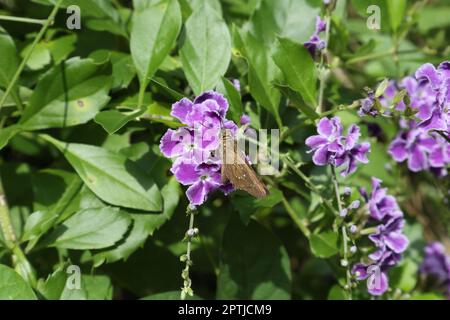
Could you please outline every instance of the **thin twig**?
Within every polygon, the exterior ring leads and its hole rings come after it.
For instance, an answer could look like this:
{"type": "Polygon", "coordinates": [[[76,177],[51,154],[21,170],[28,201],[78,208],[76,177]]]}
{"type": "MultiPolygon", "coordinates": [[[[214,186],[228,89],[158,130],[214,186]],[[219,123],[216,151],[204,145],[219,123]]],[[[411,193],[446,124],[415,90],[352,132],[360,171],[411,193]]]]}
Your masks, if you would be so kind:
{"type": "Polygon", "coordinates": [[[35,24],[44,25],[46,21],[45,19],[36,19],[21,17],[12,16],[0,15],[0,20],[7,21],[20,22],[24,23],[35,24]]]}

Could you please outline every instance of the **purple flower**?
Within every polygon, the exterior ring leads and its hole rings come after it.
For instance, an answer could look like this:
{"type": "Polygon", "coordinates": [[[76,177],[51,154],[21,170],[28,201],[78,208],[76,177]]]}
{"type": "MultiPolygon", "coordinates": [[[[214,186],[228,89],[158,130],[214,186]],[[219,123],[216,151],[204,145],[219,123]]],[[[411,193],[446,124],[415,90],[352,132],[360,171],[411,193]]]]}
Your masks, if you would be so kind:
{"type": "Polygon", "coordinates": [[[387,188],[381,188],[381,180],[373,177],[372,180],[372,191],[369,196],[365,190],[361,187],[360,192],[366,200],[368,205],[370,217],[373,219],[380,221],[386,217],[391,218],[402,217],[403,214],[398,205],[396,199],[392,196],[387,194],[387,188]]]}
{"type": "Polygon", "coordinates": [[[175,130],[169,129],[162,137],[160,143],[160,149],[163,155],[174,160],[171,171],[180,183],[189,187],[186,193],[191,205],[200,205],[206,201],[209,194],[219,189],[226,194],[233,191],[232,185],[228,184],[223,185],[221,179],[221,162],[217,152],[220,144],[220,134],[223,129],[229,129],[234,135],[237,131],[237,125],[232,121],[225,118],[228,110],[228,101],[220,94],[213,91],[208,91],[197,97],[194,101],[184,98],[172,105],[171,115],[178,119],[186,126],[175,130]]]}
{"type": "Polygon", "coordinates": [[[361,117],[368,115],[375,116],[379,114],[378,109],[374,108],[375,104],[375,93],[371,90],[368,94],[367,98],[361,100],[360,102],[361,106],[357,113],[361,117]]]}
{"type": "Polygon", "coordinates": [[[374,253],[369,256],[372,260],[379,260],[384,252],[387,250],[390,250],[398,254],[402,253],[408,247],[409,241],[406,236],[401,233],[404,225],[404,221],[402,217],[388,219],[385,223],[378,226],[376,233],[370,235],[369,238],[379,249],[374,253]]]}
{"type": "Polygon", "coordinates": [[[386,272],[382,271],[378,265],[365,265],[360,263],[355,265],[352,270],[352,273],[356,275],[356,279],[361,281],[368,279],[367,283],[367,287],[368,291],[371,295],[378,296],[382,295],[389,287],[388,282],[388,278],[386,272]]]}
{"type": "Polygon", "coordinates": [[[420,273],[428,277],[433,278],[437,282],[437,286],[443,288],[446,294],[450,296],[450,256],[446,256],[445,252],[445,248],[440,242],[434,242],[427,245],[425,249],[425,255],[422,263],[420,267],[420,273]]]}
{"type": "Polygon", "coordinates": [[[401,131],[391,143],[388,152],[396,162],[402,162],[406,160],[409,169],[414,172],[417,172],[434,168],[440,169],[444,173],[446,167],[450,162],[450,147],[448,142],[442,137],[434,133],[430,134],[424,129],[410,122],[411,128],[401,131]]]}
{"type": "Polygon", "coordinates": [[[312,159],[314,163],[319,166],[330,164],[336,167],[345,166],[344,170],[340,174],[345,176],[355,171],[357,162],[365,163],[369,162],[366,156],[370,149],[370,143],[357,144],[360,134],[359,126],[353,125],[349,127],[347,136],[343,136],[343,127],[338,117],[333,117],[332,119],[322,118],[317,125],[317,131],[319,134],[310,137],[306,139],[305,143],[311,148],[310,152],[314,152],[312,159]]]}
{"type": "Polygon", "coordinates": [[[235,87],[238,92],[242,91],[241,90],[241,85],[239,80],[237,79],[232,79],[232,83],[234,87],[235,87]]]}
{"type": "Polygon", "coordinates": [[[250,118],[247,114],[243,114],[240,119],[240,123],[241,125],[245,125],[250,124],[250,118]]]}
{"type": "Polygon", "coordinates": [[[190,186],[186,193],[189,200],[192,205],[200,205],[206,201],[208,194],[218,189],[221,185],[220,165],[203,163],[198,165],[179,157],[175,162],[171,170],[179,182],[184,185],[190,186]]]}
{"type": "Polygon", "coordinates": [[[326,29],[326,22],[319,17],[321,16],[317,16],[316,21],[316,25],[314,33],[313,33],[308,41],[304,43],[304,47],[308,50],[313,58],[318,54],[316,53],[322,50],[326,47],[326,42],[319,37],[320,33],[325,31],[326,29]]]}

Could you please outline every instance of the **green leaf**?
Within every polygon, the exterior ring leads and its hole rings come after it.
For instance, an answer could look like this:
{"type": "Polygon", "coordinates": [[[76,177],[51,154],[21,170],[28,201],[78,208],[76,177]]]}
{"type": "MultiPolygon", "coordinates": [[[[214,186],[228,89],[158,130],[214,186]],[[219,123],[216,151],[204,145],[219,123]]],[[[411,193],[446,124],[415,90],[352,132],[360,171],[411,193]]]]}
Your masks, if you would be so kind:
{"type": "Polygon", "coordinates": [[[78,212],[55,229],[47,240],[50,246],[61,248],[80,250],[91,249],[99,249],[108,247],[113,245],[120,240],[127,230],[131,221],[127,215],[120,213],[117,208],[107,207],[96,209],[88,209],[78,212]]]}
{"type": "Polygon", "coordinates": [[[31,50],[32,53],[27,61],[26,66],[30,69],[34,71],[42,69],[51,63],[51,55],[45,43],[46,42],[39,42],[32,51],[32,45],[31,43],[27,46],[21,51],[21,55],[22,59],[28,55],[31,50]]]}
{"type": "Polygon", "coordinates": [[[137,110],[126,113],[123,113],[116,110],[106,110],[108,111],[103,111],[97,114],[94,119],[96,123],[100,124],[109,134],[113,134],[123,127],[129,122],[142,115],[146,110],[137,110]]]}
{"type": "Polygon", "coordinates": [[[248,79],[250,92],[257,102],[274,116],[279,127],[282,127],[281,119],[280,117],[278,108],[280,100],[280,94],[276,88],[271,84],[279,76],[279,70],[275,64],[270,54],[270,47],[265,46],[263,42],[258,41],[255,37],[248,33],[235,29],[234,36],[234,45],[238,51],[236,54],[245,57],[248,65],[248,79]]]}
{"type": "Polygon", "coordinates": [[[22,130],[20,126],[18,125],[11,125],[13,126],[8,126],[10,127],[0,129],[0,150],[2,149],[8,144],[9,140],[22,130]]]}
{"type": "Polygon", "coordinates": [[[113,295],[113,288],[111,280],[108,276],[104,275],[83,275],[82,277],[83,279],[84,289],[86,292],[88,300],[111,300],[113,295]]]}
{"type": "Polygon", "coordinates": [[[300,112],[304,113],[306,116],[312,120],[316,120],[316,119],[320,118],[320,115],[312,108],[306,104],[301,96],[298,92],[293,90],[292,88],[288,86],[283,84],[275,83],[274,85],[290,100],[294,107],[298,108],[300,112]]]}
{"type": "Polygon", "coordinates": [[[278,37],[275,50],[273,57],[274,61],[282,71],[286,79],[288,85],[293,89],[301,94],[304,100],[314,106],[316,106],[316,87],[317,75],[315,66],[310,54],[304,46],[289,39],[278,37]]]}
{"type": "Polygon", "coordinates": [[[425,33],[429,30],[437,28],[446,29],[444,28],[450,25],[450,19],[448,19],[450,12],[450,6],[432,6],[434,7],[425,6],[417,13],[419,14],[418,21],[418,26],[421,32],[425,33]]]}
{"type": "Polygon", "coordinates": [[[224,94],[227,99],[229,103],[228,118],[232,119],[236,123],[240,123],[240,118],[244,112],[240,93],[230,81],[224,77],[222,77],[222,81],[221,85],[218,90],[224,94]]]}
{"type": "Polygon", "coordinates": [[[112,65],[112,75],[113,79],[111,88],[114,90],[119,90],[127,88],[133,79],[136,75],[136,71],[134,67],[131,55],[122,52],[106,50],[97,50],[90,54],[89,57],[95,59],[93,60],[102,61],[110,60],[112,65]]]}
{"type": "Polygon", "coordinates": [[[289,259],[286,249],[282,246],[281,242],[269,231],[262,227],[255,221],[251,221],[248,226],[244,226],[237,215],[232,215],[231,219],[224,233],[221,254],[220,271],[217,282],[217,298],[220,299],[290,299],[291,295],[291,275],[289,259]]]}
{"type": "Polygon", "coordinates": [[[399,0],[393,1],[387,0],[386,2],[389,15],[390,23],[391,27],[394,32],[397,31],[401,24],[405,16],[405,12],[407,4],[407,0],[399,0]]]}
{"type": "Polygon", "coordinates": [[[400,265],[395,268],[390,273],[390,282],[392,287],[401,289],[404,292],[409,292],[413,290],[416,286],[417,282],[417,276],[418,268],[417,264],[412,261],[408,259],[403,261],[400,265]]]}
{"type": "Polygon", "coordinates": [[[25,130],[35,130],[56,127],[65,127],[72,126],[84,123],[92,119],[97,113],[109,100],[108,92],[110,87],[110,72],[107,65],[96,65],[92,59],[73,58],[61,64],[50,69],[39,81],[19,123],[25,130]]]}
{"type": "Polygon", "coordinates": [[[0,300],[36,300],[36,297],[32,289],[18,273],[12,269],[4,265],[0,265],[0,300]]]}
{"type": "Polygon", "coordinates": [[[331,289],[328,294],[328,300],[348,300],[348,295],[347,291],[342,288],[342,287],[338,285],[334,285],[331,289]]]}
{"type": "Polygon", "coordinates": [[[272,208],[276,205],[282,201],[283,195],[281,191],[272,187],[268,196],[264,198],[257,199],[251,196],[246,194],[242,196],[238,195],[233,195],[232,199],[232,203],[234,207],[239,213],[242,220],[244,224],[248,224],[252,215],[254,215],[259,209],[263,209],[272,208]]]}
{"type": "Polygon", "coordinates": [[[180,194],[179,184],[173,176],[166,185],[161,190],[164,202],[164,211],[160,214],[145,214],[135,213],[130,215],[133,220],[133,225],[131,230],[124,240],[125,241],[119,243],[116,247],[96,253],[93,257],[94,264],[98,266],[105,262],[107,263],[111,263],[122,259],[125,260],[134,252],[139,248],[143,246],[148,236],[153,234],[154,231],[158,229],[167,221],[171,218],[179,202],[180,194]]]}
{"type": "Polygon", "coordinates": [[[131,34],[130,47],[131,53],[142,87],[146,87],[148,83],[169,53],[175,42],[181,28],[181,13],[179,5],[176,0],[168,0],[152,6],[144,10],[135,12],[133,19],[133,28],[131,34]]]}
{"type": "MultiPolygon", "coordinates": [[[[0,60],[0,88],[7,88],[14,74],[18,68],[19,62],[18,55],[15,44],[12,38],[8,35],[4,29],[0,25],[0,50],[2,58],[0,60]]],[[[12,96],[15,101],[19,101],[19,94],[17,85],[13,87],[12,96]]]]}
{"type": "Polygon", "coordinates": [[[118,206],[147,211],[162,211],[162,205],[160,190],[149,176],[133,162],[127,159],[124,155],[111,152],[95,146],[80,144],[67,144],[46,135],[42,135],[43,138],[51,143],[60,150],[84,182],[99,198],[108,203],[118,206]]]}
{"type": "Polygon", "coordinates": [[[203,4],[196,9],[186,22],[186,36],[183,46],[180,51],[181,60],[187,80],[195,94],[198,95],[205,91],[213,89],[227,70],[231,57],[231,41],[229,32],[227,26],[217,11],[210,5],[208,1],[203,0],[203,4]]]}
{"type": "Polygon", "coordinates": [[[338,243],[338,236],[335,232],[331,231],[327,231],[322,233],[316,234],[311,234],[309,241],[310,241],[310,247],[313,254],[318,257],[323,258],[328,258],[338,253],[339,252],[338,243]]]}
{"type": "Polygon", "coordinates": [[[38,211],[31,214],[26,221],[24,228],[24,232],[22,236],[22,240],[26,241],[34,238],[39,236],[49,230],[52,226],[57,217],[50,211],[41,212],[43,211],[38,211]]]}

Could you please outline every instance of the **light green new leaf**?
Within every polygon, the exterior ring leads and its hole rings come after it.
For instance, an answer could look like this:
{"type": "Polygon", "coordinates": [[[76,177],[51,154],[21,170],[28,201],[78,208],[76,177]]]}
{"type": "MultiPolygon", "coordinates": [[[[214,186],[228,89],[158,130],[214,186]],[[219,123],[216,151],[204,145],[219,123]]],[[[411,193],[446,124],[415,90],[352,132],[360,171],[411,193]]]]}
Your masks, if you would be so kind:
{"type": "Polygon", "coordinates": [[[310,237],[310,247],[313,254],[318,257],[323,258],[328,258],[338,253],[339,252],[338,245],[338,235],[331,231],[321,233],[317,234],[312,234],[310,237]]]}
{"type": "Polygon", "coordinates": [[[105,208],[89,209],[84,210],[77,213],[57,227],[49,237],[49,245],[61,248],[81,250],[90,249],[99,249],[108,247],[113,245],[122,238],[131,222],[130,218],[125,214],[121,213],[118,208],[106,207],[105,208]]]}
{"type": "Polygon", "coordinates": [[[182,21],[180,8],[177,0],[167,0],[141,11],[136,11],[133,20],[133,26],[131,34],[130,47],[132,57],[142,86],[146,86],[171,50],[180,31],[182,21]]]}
{"type": "Polygon", "coordinates": [[[194,93],[198,95],[205,91],[213,89],[227,70],[231,57],[231,40],[229,31],[226,24],[216,10],[207,1],[203,1],[203,4],[197,7],[189,18],[186,23],[186,37],[183,46],[180,51],[180,56],[186,77],[194,93]]]}
{"type": "Polygon", "coordinates": [[[314,63],[308,51],[304,47],[304,46],[287,38],[278,38],[273,58],[278,67],[281,69],[286,79],[288,85],[293,89],[301,94],[304,100],[310,103],[314,106],[316,105],[316,87],[317,75],[314,63]]]}
{"type": "Polygon", "coordinates": [[[133,162],[129,160],[122,154],[110,152],[100,147],[82,144],[67,144],[46,135],[41,136],[54,145],[62,152],[84,182],[99,198],[106,202],[117,206],[153,212],[162,210],[162,201],[160,192],[157,186],[151,178],[133,162]]]}
{"type": "Polygon", "coordinates": [[[231,219],[224,233],[223,243],[221,254],[220,273],[217,281],[217,299],[290,299],[291,295],[291,275],[289,259],[286,250],[278,239],[269,231],[262,227],[255,221],[251,221],[248,226],[244,226],[237,215],[232,215],[231,219]]]}
{"type": "Polygon", "coordinates": [[[36,297],[32,289],[18,273],[12,269],[4,265],[0,265],[0,300],[36,300],[36,297]]]}
{"type": "Polygon", "coordinates": [[[39,81],[19,123],[25,130],[34,130],[57,127],[67,127],[85,123],[93,118],[102,107],[104,107],[109,100],[108,94],[110,86],[110,71],[107,65],[98,65],[91,59],[72,58],[49,70],[39,81]]]}

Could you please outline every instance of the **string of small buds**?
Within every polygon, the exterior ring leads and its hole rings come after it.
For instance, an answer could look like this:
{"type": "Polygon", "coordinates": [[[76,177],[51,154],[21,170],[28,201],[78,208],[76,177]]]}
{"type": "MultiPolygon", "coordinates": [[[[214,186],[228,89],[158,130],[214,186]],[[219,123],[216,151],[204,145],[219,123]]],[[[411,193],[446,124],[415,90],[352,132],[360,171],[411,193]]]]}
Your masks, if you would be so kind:
{"type": "Polygon", "coordinates": [[[183,286],[181,290],[181,299],[185,300],[187,296],[193,296],[192,284],[192,280],[190,278],[190,268],[193,264],[191,257],[191,253],[192,239],[199,234],[199,229],[193,226],[194,224],[194,217],[197,212],[197,208],[191,204],[187,207],[186,214],[190,217],[189,222],[189,227],[184,236],[183,242],[187,242],[187,252],[180,257],[180,261],[185,263],[185,267],[182,271],[181,276],[183,280],[183,286]]]}

